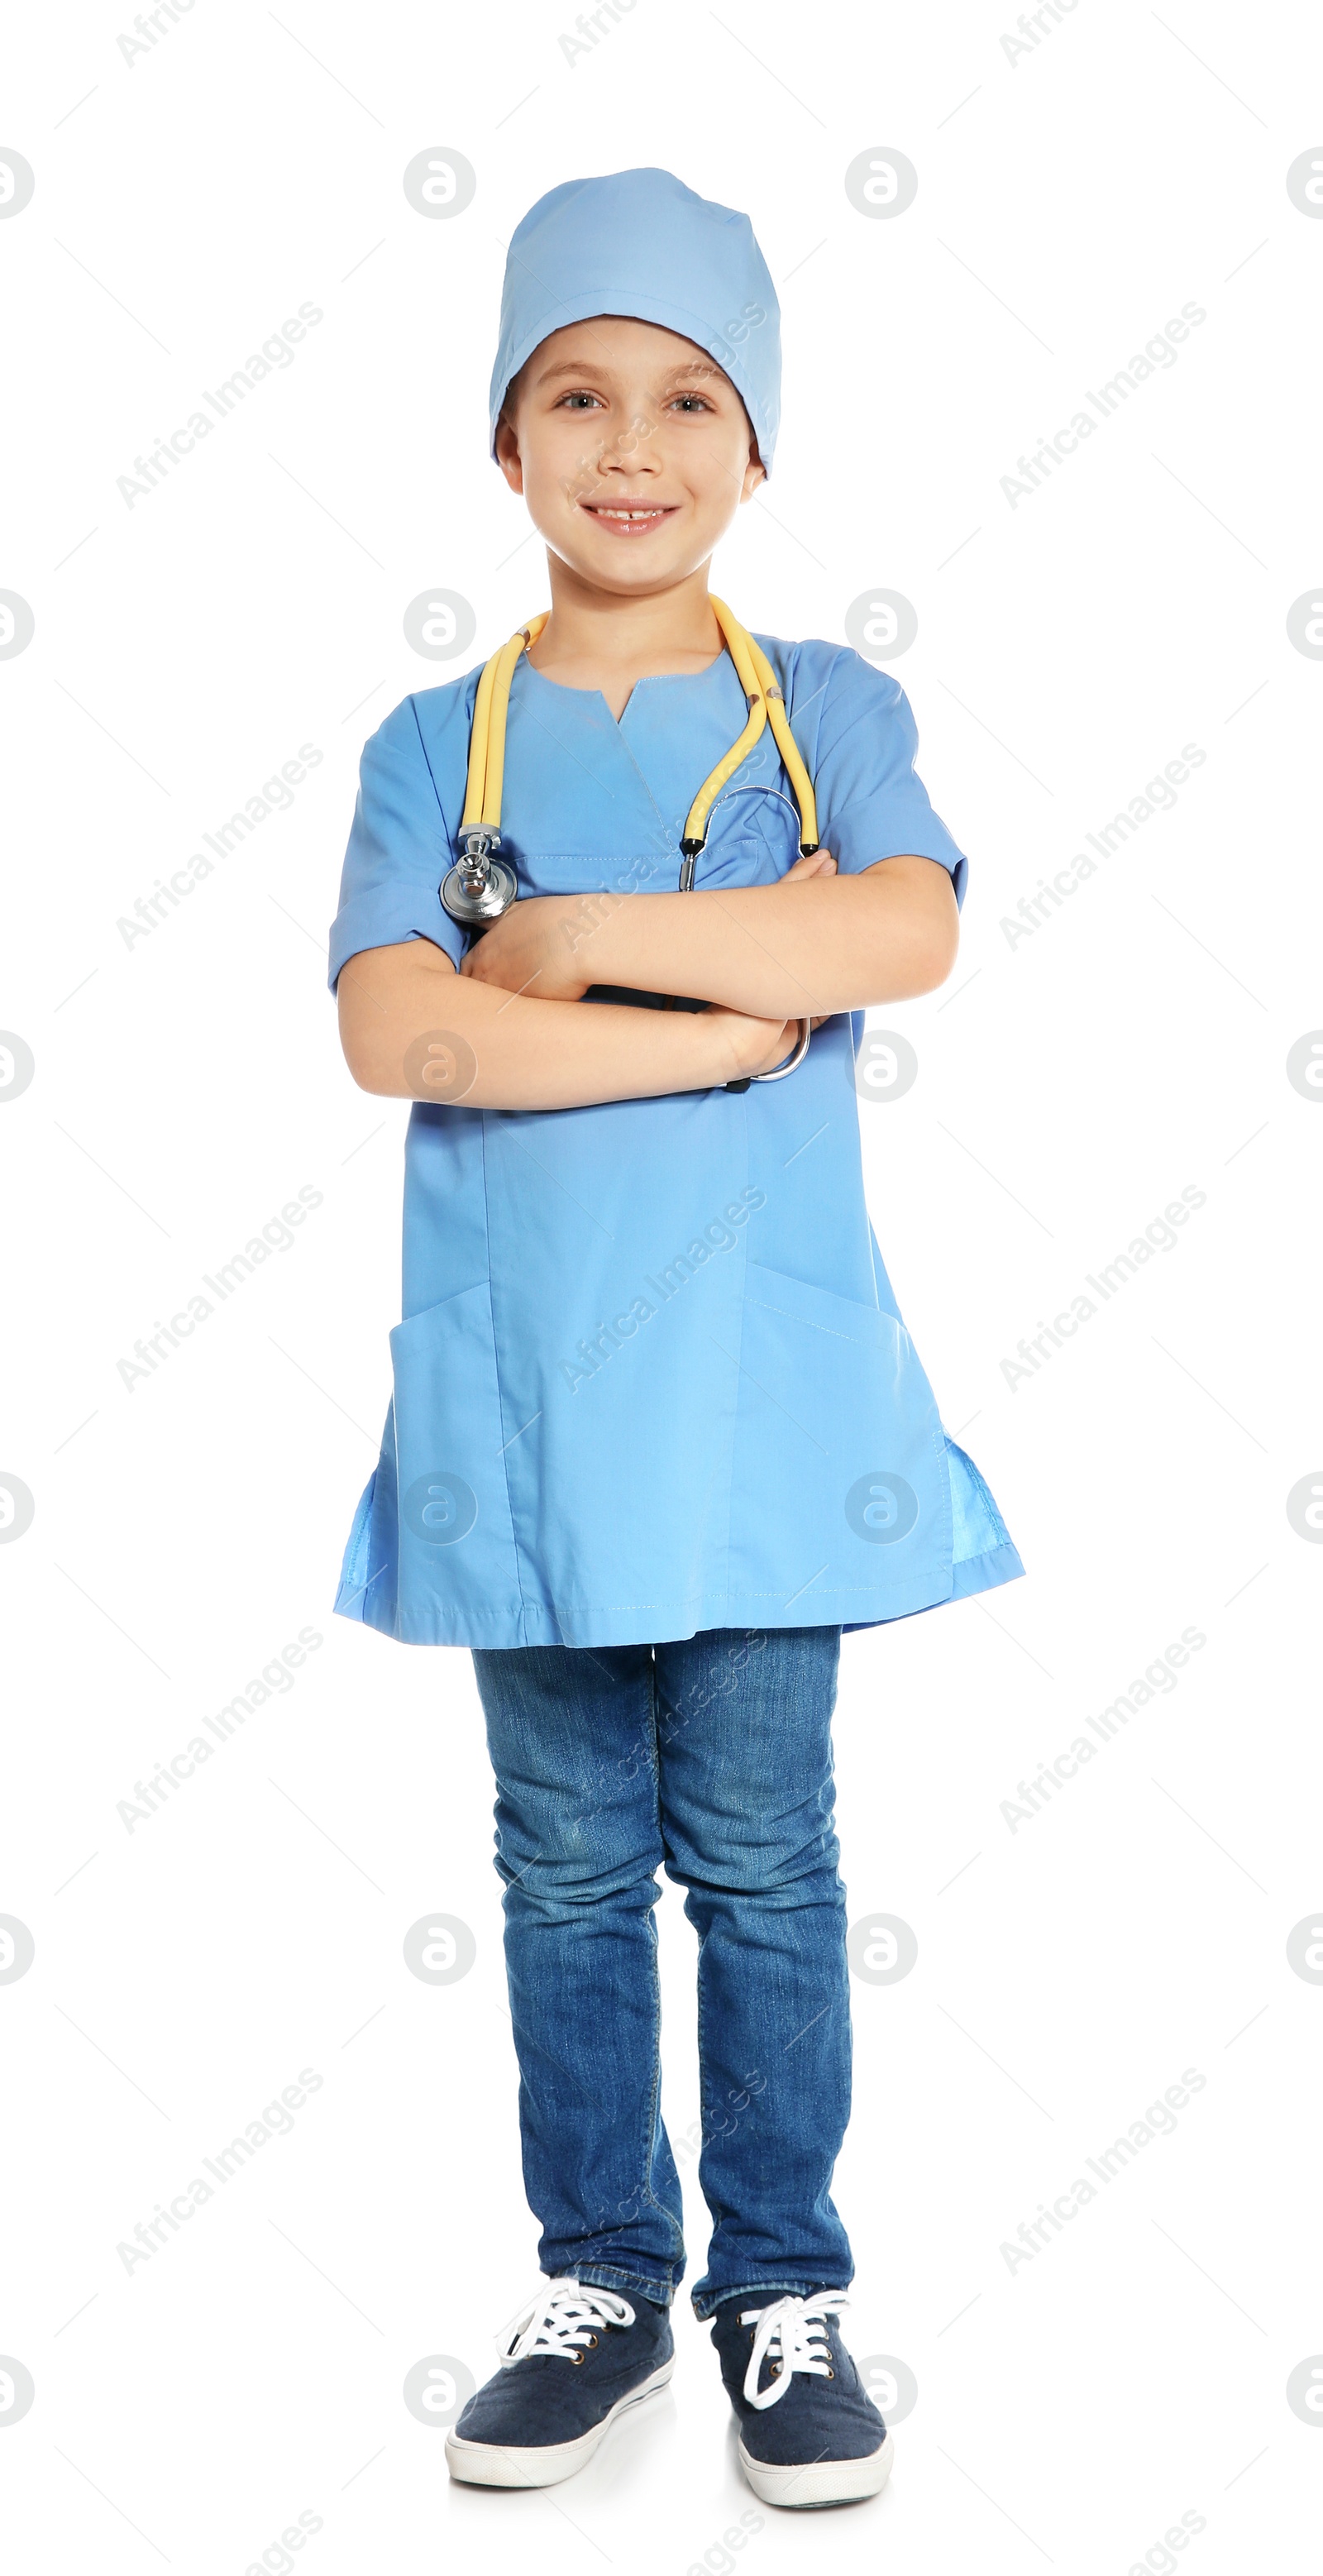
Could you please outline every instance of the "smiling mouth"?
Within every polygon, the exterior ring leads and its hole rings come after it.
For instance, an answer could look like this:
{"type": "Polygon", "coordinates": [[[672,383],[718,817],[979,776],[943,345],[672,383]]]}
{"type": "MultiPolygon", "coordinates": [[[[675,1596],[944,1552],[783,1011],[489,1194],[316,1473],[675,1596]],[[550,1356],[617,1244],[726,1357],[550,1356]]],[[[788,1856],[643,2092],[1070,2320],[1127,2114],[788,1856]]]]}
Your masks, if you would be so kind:
{"type": "Polygon", "coordinates": [[[612,506],[597,504],[581,504],[587,514],[612,533],[627,538],[638,538],[661,524],[673,514],[677,505],[612,506]]]}

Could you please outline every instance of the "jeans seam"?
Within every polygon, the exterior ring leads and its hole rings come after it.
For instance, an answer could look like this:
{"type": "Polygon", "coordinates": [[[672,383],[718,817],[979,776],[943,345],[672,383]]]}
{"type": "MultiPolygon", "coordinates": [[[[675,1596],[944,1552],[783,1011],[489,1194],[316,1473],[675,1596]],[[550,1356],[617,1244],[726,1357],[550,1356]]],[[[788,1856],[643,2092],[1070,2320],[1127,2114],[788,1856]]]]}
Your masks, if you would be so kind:
{"type": "MultiPolygon", "coordinates": [[[[649,2154],[646,2158],[646,2175],[649,2179],[649,2207],[668,2221],[680,2243],[674,2251],[674,2262],[685,2262],[685,2227],[663,2206],[650,2182],[656,2144],[656,2114],[661,2106],[661,1966],[656,1938],[656,1908],[648,1912],[651,1942],[651,2025],[654,2029],[654,2051],[651,2055],[651,2116],[649,2120],[649,2154]]],[[[651,1785],[656,1803],[656,1840],[663,1853],[668,1841],[661,1829],[661,1746],[656,1728],[656,1650],[649,1663],[649,1716],[651,1723],[651,1785]]]]}
{"type": "MultiPolygon", "coordinates": [[[[683,2234],[672,2213],[659,2201],[653,2188],[653,2168],[662,2071],[661,2060],[661,1999],[658,1944],[655,1909],[648,1911],[653,2014],[653,2072],[643,2158],[647,2207],[664,2219],[680,2241],[671,2259],[684,2261],[683,2234]]],[[[662,1844],[660,1761],[657,1720],[656,1663],[654,1654],[647,1665],[649,1704],[649,1765],[655,1804],[658,1843],[662,1844]]]]}
{"type": "Polygon", "coordinates": [[[634,2287],[643,2292],[664,2291],[668,2300],[674,2295],[675,2284],[670,2275],[670,2266],[663,2266],[653,2273],[630,2269],[627,2265],[593,2261],[587,2258],[576,2265],[574,2277],[586,2285],[634,2287]]]}

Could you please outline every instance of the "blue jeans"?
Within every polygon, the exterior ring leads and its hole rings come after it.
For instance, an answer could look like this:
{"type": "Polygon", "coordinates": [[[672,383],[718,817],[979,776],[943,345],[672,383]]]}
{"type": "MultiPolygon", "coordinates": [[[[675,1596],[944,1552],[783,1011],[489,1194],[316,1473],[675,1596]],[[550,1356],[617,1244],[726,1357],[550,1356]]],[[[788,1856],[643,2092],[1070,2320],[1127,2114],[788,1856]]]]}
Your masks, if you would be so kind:
{"type": "Polygon", "coordinates": [[[844,1894],[837,1869],[830,1726],[836,1695],[840,1629],[814,1627],[766,1631],[716,1630],[657,1646],[473,1650],[497,1789],[496,1867],[503,1880],[509,1998],[519,2067],[523,2170],[544,2270],[667,2302],[684,2271],[681,2188],[660,2111],[660,2006],[655,1919],[658,1865],[687,1889],[685,1912],[698,1931],[698,2018],[702,2127],[699,2181],[714,2223],[707,2270],[691,2295],[700,2318],[733,2296],[799,2294],[848,2284],[854,2267],[829,2186],[849,2113],[850,2031],[844,1894]]]}

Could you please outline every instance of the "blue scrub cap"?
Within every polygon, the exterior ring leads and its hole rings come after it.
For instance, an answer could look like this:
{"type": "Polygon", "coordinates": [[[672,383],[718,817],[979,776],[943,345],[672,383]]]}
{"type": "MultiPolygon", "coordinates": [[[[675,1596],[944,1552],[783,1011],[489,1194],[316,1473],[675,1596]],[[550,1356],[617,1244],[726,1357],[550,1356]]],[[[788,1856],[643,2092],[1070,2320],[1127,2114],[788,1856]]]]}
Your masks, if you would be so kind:
{"type": "Polygon", "coordinates": [[[695,342],[723,368],[745,403],[764,468],[770,472],[780,410],[779,306],[771,277],[747,216],[699,196],[666,170],[645,168],[563,183],[538,200],[517,226],[509,245],[502,298],[500,337],[490,394],[492,455],[500,411],[510,382],[536,347],[554,331],[597,315],[617,314],[660,325],[695,342]]]}

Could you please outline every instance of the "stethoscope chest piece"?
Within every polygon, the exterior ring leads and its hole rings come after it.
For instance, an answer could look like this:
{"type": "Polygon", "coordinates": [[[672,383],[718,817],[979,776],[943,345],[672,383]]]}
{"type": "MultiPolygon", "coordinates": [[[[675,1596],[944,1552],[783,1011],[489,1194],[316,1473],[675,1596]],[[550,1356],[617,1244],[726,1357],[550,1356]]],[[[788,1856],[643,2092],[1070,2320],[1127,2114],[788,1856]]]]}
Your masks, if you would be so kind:
{"type": "Polygon", "coordinates": [[[518,888],[514,868],[493,854],[500,846],[500,833],[485,825],[462,831],[460,857],[447,874],[440,888],[440,899],[447,913],[464,927],[476,933],[500,919],[516,900],[518,888]]]}

